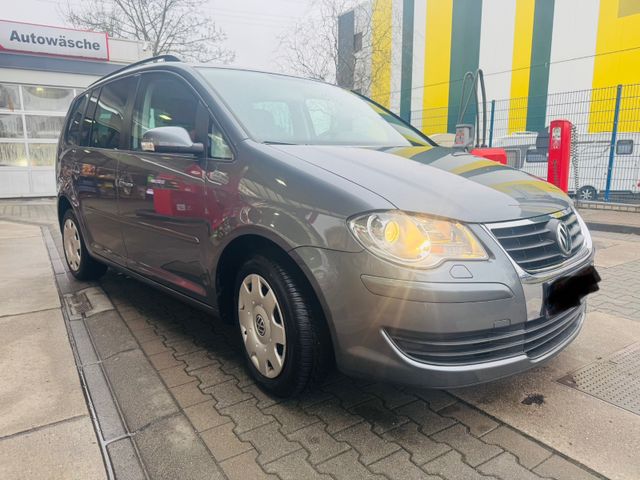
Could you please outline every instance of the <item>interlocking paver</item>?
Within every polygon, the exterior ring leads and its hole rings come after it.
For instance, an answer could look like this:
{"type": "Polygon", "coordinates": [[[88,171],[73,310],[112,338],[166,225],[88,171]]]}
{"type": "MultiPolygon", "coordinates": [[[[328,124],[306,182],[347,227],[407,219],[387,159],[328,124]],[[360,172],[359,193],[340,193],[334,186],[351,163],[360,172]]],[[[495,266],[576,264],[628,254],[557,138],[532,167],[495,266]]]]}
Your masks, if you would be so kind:
{"type": "Polygon", "coordinates": [[[200,388],[203,389],[233,380],[238,380],[234,377],[223,372],[219,364],[215,363],[207,366],[189,371],[189,375],[198,378],[200,381],[200,388]]]}
{"type": "Polygon", "coordinates": [[[409,421],[407,417],[399,415],[395,412],[384,407],[380,400],[372,400],[353,407],[351,411],[363,418],[373,426],[373,431],[378,434],[381,434],[393,428],[395,428],[409,421]]]}
{"type": "Polygon", "coordinates": [[[407,390],[419,397],[426,402],[433,411],[437,412],[443,408],[452,404],[458,401],[453,396],[443,390],[431,389],[409,389],[407,390]]]}
{"type": "Polygon", "coordinates": [[[323,387],[324,390],[334,395],[340,399],[341,403],[344,408],[349,408],[358,404],[363,403],[373,398],[371,394],[365,392],[356,386],[353,381],[346,379],[335,383],[331,383],[323,387]]]}
{"type": "Polygon", "coordinates": [[[382,383],[376,383],[363,387],[363,390],[372,394],[383,401],[384,405],[389,409],[393,409],[415,401],[417,398],[416,396],[405,392],[400,388],[394,385],[382,383]]]}
{"type": "Polygon", "coordinates": [[[488,416],[478,410],[458,402],[444,408],[438,412],[441,415],[454,418],[468,427],[470,432],[474,435],[481,436],[497,428],[499,424],[488,416]]]}
{"type": "Polygon", "coordinates": [[[212,396],[204,394],[198,387],[198,381],[194,379],[194,381],[174,387],[169,389],[182,409],[200,403],[211,400],[212,396]]]}
{"type": "Polygon", "coordinates": [[[534,472],[543,477],[548,477],[553,478],[556,480],[596,480],[596,477],[584,469],[555,454],[533,469],[534,472]]]}
{"type": "Polygon", "coordinates": [[[222,469],[227,476],[229,480],[245,480],[249,479],[254,480],[278,480],[277,475],[267,474],[256,461],[257,453],[254,449],[223,461],[221,464],[222,469]]]}
{"type": "Polygon", "coordinates": [[[140,343],[140,347],[146,355],[150,356],[156,354],[164,352],[171,352],[171,349],[166,346],[161,338],[156,338],[146,342],[140,343]]]}
{"type": "Polygon", "coordinates": [[[331,474],[335,478],[339,480],[385,480],[385,477],[381,475],[376,475],[359,462],[357,452],[352,449],[317,466],[319,471],[331,474]]]}
{"type": "Polygon", "coordinates": [[[183,362],[187,365],[186,370],[189,372],[210,365],[217,364],[217,361],[211,358],[208,351],[204,350],[200,350],[198,351],[182,355],[176,356],[177,359],[183,362]]]}
{"type": "Polygon", "coordinates": [[[311,406],[306,411],[321,418],[323,422],[327,425],[327,431],[332,434],[339,432],[363,421],[362,417],[352,414],[343,409],[342,409],[337,400],[332,400],[311,406]]]}
{"type": "Polygon", "coordinates": [[[313,464],[318,464],[343,452],[350,449],[349,445],[343,442],[338,442],[331,435],[326,432],[324,423],[317,423],[308,426],[288,435],[289,440],[298,442],[310,453],[308,461],[313,464]]]}
{"type": "Polygon", "coordinates": [[[432,436],[433,439],[440,442],[446,443],[463,455],[465,462],[474,467],[500,454],[504,450],[494,445],[488,445],[470,434],[463,425],[457,424],[432,436]]]}
{"type": "Polygon", "coordinates": [[[149,360],[155,369],[160,370],[181,365],[184,366],[184,363],[176,359],[173,355],[173,351],[166,351],[148,356],[149,360]]]}
{"type": "MultiPolygon", "coordinates": [[[[485,480],[489,478],[494,479],[496,477],[482,475],[463,461],[461,454],[454,450],[452,450],[447,453],[433,460],[422,466],[423,470],[430,474],[438,475],[443,478],[449,480],[485,480]]],[[[501,479],[504,480],[513,480],[511,479],[501,479]]]]}
{"type": "Polygon", "coordinates": [[[301,449],[265,465],[265,471],[272,473],[276,473],[283,480],[331,480],[331,476],[317,472],[307,459],[307,453],[301,449]]]}
{"type": "Polygon", "coordinates": [[[428,475],[410,460],[409,454],[401,450],[371,465],[370,468],[373,472],[384,474],[391,480],[439,480],[440,477],[433,475],[428,475]]]}
{"type": "Polygon", "coordinates": [[[242,442],[233,431],[234,424],[230,422],[212,428],[201,433],[201,437],[217,461],[222,462],[227,459],[253,449],[251,442],[242,442]]]}
{"type": "Polygon", "coordinates": [[[401,448],[398,444],[384,440],[373,432],[370,425],[366,423],[361,423],[335,434],[335,438],[341,441],[345,441],[359,453],[361,463],[367,465],[387,456],[401,448]]]}
{"type": "Polygon", "coordinates": [[[185,408],[183,411],[197,431],[204,431],[223,424],[231,422],[230,417],[221,415],[216,409],[214,399],[185,408]]]}
{"type": "Polygon", "coordinates": [[[412,461],[417,465],[421,465],[445,453],[452,449],[448,445],[434,441],[419,431],[417,424],[411,422],[386,432],[383,436],[384,438],[397,443],[408,452],[411,454],[412,461]]]}
{"type": "Polygon", "coordinates": [[[235,379],[233,379],[226,382],[215,385],[204,389],[205,393],[210,394],[218,401],[217,408],[221,409],[253,398],[251,394],[246,392],[239,388],[235,379]]]}
{"type": "Polygon", "coordinates": [[[236,425],[234,431],[238,434],[254,429],[274,421],[274,417],[265,414],[256,407],[257,400],[251,399],[220,410],[221,414],[230,416],[236,425]]]}
{"type": "Polygon", "coordinates": [[[486,443],[494,444],[514,454],[522,465],[530,469],[538,465],[553,454],[551,451],[534,442],[507,426],[503,425],[483,436],[482,440],[486,443]]]}
{"type": "Polygon", "coordinates": [[[421,431],[426,434],[429,435],[444,429],[456,423],[453,419],[447,417],[443,417],[432,411],[429,407],[426,402],[422,400],[418,400],[402,407],[396,409],[397,412],[408,417],[420,426],[421,431]]]}
{"type": "Polygon", "coordinates": [[[185,372],[183,364],[178,366],[173,367],[159,371],[158,372],[160,376],[169,388],[177,386],[186,384],[194,381],[194,378],[185,372]]]}
{"type": "Polygon", "coordinates": [[[258,462],[263,465],[302,448],[299,443],[290,441],[280,432],[280,426],[276,421],[238,435],[242,441],[250,441],[259,453],[258,462]]]}
{"type": "Polygon", "coordinates": [[[319,421],[318,417],[308,414],[303,410],[298,408],[295,401],[285,402],[279,403],[263,410],[265,414],[273,415],[280,424],[282,433],[287,434],[291,433],[319,421]]]}
{"type": "Polygon", "coordinates": [[[519,464],[515,456],[508,452],[504,452],[496,457],[495,457],[478,467],[479,471],[485,474],[495,476],[502,479],[509,479],[516,478],[520,480],[540,480],[540,477],[519,464]]]}

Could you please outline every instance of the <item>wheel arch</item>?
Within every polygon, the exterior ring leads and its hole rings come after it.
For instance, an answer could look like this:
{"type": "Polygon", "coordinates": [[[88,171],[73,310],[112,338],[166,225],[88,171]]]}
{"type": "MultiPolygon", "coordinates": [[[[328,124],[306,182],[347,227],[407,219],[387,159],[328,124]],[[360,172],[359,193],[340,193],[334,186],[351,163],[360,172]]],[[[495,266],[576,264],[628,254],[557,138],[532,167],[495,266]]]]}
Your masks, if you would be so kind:
{"type": "Polygon", "coordinates": [[[235,282],[235,274],[242,263],[254,252],[262,252],[271,255],[285,263],[302,282],[311,295],[312,306],[322,317],[323,327],[328,335],[332,350],[331,355],[335,358],[333,349],[336,344],[335,335],[333,324],[326,301],[318,285],[303,261],[292,249],[287,250],[282,245],[271,239],[256,233],[246,233],[235,238],[226,245],[219,258],[215,271],[215,283],[216,299],[219,312],[224,321],[231,323],[233,318],[233,286],[235,282]]]}
{"type": "Polygon", "coordinates": [[[58,222],[61,226],[64,215],[68,209],[73,209],[72,203],[70,201],[64,194],[58,197],[57,208],[58,222]]]}

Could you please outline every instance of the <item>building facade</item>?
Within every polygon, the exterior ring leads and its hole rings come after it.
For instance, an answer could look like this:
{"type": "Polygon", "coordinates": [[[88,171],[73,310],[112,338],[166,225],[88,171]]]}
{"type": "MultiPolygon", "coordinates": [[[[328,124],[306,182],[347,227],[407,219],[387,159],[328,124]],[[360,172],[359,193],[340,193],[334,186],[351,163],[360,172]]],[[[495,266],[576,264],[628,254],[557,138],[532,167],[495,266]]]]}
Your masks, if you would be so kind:
{"type": "MultiPolygon", "coordinates": [[[[345,14],[339,20],[339,59],[338,80],[341,85],[362,91],[429,134],[454,132],[461,102],[462,82],[465,73],[483,68],[488,99],[511,101],[503,121],[508,132],[542,131],[549,123],[549,99],[562,92],[584,91],[579,100],[589,105],[586,114],[590,132],[600,131],[598,111],[614,111],[615,95],[601,93],[619,84],[640,84],[640,0],[372,0],[345,14]],[[357,57],[366,49],[362,45],[369,47],[365,61],[357,57]],[[360,69],[360,76],[352,74],[360,69]]],[[[621,121],[634,110],[631,98],[621,109],[621,121]]],[[[608,122],[601,130],[610,129],[608,122]]]]}
{"type": "Polygon", "coordinates": [[[84,88],[102,76],[130,63],[149,56],[141,42],[108,38],[104,33],[89,32],[0,20],[0,198],[50,196],[56,193],[54,166],[57,143],[67,110],[74,97],[84,88]]]}

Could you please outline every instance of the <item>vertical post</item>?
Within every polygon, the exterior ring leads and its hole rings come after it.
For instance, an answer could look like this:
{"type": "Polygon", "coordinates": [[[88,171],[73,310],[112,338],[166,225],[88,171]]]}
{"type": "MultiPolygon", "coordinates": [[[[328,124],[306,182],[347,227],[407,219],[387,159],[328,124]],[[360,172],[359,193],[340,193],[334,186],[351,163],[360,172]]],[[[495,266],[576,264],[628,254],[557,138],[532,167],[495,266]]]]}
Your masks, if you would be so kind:
{"type": "Polygon", "coordinates": [[[489,146],[491,149],[492,145],[493,137],[494,124],[495,104],[495,100],[492,100],[491,103],[490,119],[489,132],[489,146]]]}
{"type": "Polygon", "coordinates": [[[613,123],[609,155],[609,159],[607,173],[606,187],[604,200],[608,203],[610,193],[612,173],[613,171],[615,151],[620,109],[622,89],[622,85],[618,85],[617,88],[613,123]]]}

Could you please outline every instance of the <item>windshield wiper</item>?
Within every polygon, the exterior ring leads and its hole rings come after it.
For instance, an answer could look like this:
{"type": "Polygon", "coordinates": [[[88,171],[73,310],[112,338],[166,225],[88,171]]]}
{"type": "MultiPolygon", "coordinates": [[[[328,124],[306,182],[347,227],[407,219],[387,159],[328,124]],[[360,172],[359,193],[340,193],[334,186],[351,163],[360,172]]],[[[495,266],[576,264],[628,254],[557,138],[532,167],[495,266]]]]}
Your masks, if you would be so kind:
{"type": "Polygon", "coordinates": [[[265,141],[262,143],[269,145],[296,145],[296,144],[284,142],[274,141],[265,141]]]}

